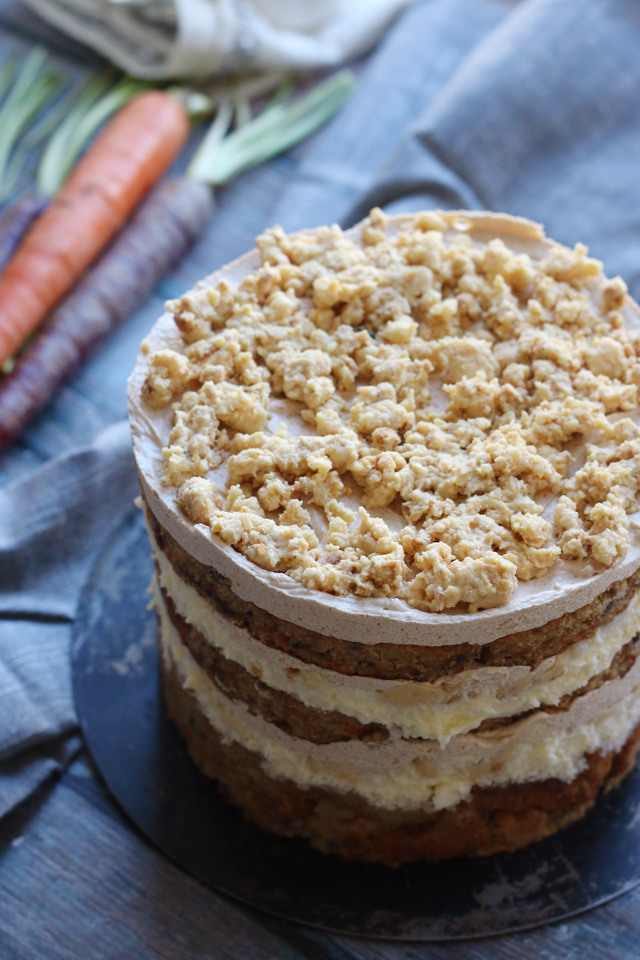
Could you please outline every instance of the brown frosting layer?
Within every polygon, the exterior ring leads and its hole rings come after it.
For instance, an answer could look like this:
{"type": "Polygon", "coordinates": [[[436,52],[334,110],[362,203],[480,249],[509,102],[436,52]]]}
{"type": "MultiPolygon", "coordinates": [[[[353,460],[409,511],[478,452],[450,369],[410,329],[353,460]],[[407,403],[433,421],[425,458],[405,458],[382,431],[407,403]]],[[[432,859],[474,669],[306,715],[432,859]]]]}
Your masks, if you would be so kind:
{"type": "Polygon", "coordinates": [[[147,511],[148,521],[159,548],[163,551],[180,577],[216,608],[251,633],[253,637],[266,645],[283,651],[302,661],[347,675],[392,680],[432,681],[476,667],[525,665],[533,668],[547,658],[558,654],[612,620],[627,607],[640,581],[640,569],[630,577],[613,584],[586,606],[537,628],[502,637],[489,644],[460,644],[453,646],[424,646],[386,643],[366,644],[327,636],[278,618],[249,601],[243,600],[234,593],[229,580],[213,568],[201,563],[193,557],[162,527],[153,514],[147,511]]]}
{"type": "MultiPolygon", "coordinates": [[[[383,725],[374,723],[365,724],[340,712],[320,710],[309,706],[293,695],[270,687],[239,664],[228,659],[205,638],[203,634],[179,614],[171,597],[160,587],[167,613],[182,642],[196,662],[221,692],[231,699],[243,702],[252,714],[260,716],[291,736],[314,743],[333,743],[343,741],[380,742],[390,736],[389,730],[383,725]]],[[[600,688],[606,681],[622,677],[629,671],[640,653],[640,636],[636,636],[617,653],[608,669],[591,678],[587,684],[564,696],[555,705],[543,704],[539,709],[549,713],[567,712],[578,697],[600,688]]],[[[508,717],[486,719],[475,728],[476,732],[483,732],[514,723],[535,712],[530,710],[508,717]]]]}

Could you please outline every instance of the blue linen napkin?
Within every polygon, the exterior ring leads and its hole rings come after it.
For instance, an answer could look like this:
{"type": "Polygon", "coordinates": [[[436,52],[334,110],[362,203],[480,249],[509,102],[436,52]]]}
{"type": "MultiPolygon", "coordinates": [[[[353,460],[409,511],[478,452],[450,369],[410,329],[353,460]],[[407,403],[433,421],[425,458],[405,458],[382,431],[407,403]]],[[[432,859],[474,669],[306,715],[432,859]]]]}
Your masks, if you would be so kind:
{"type": "Polygon", "coordinates": [[[106,429],[91,446],[51,461],[24,479],[0,489],[0,734],[0,815],[6,813],[70,760],[79,747],[71,686],[69,653],[72,624],[84,582],[114,524],[136,495],[137,483],[127,422],[122,422],[106,429]]]}
{"type": "Polygon", "coordinates": [[[603,260],[607,275],[622,275],[636,299],[640,294],[640,5],[634,0],[528,0],[512,12],[474,51],[439,96],[431,102],[380,173],[375,187],[357,200],[347,217],[355,222],[374,204],[405,211],[441,205],[473,207],[521,215],[543,224],[548,235],[565,244],[586,243],[592,255],[603,260]]]}
{"type": "MultiPolygon", "coordinates": [[[[256,232],[277,221],[287,230],[335,221],[348,225],[375,203],[394,211],[441,207],[480,207],[525,215],[543,222],[552,236],[569,244],[585,240],[610,274],[621,273],[637,297],[640,292],[640,56],[640,8],[635,0],[528,0],[518,5],[492,0],[423,0],[406,11],[362,70],[358,89],[347,106],[312,142],[234,183],[221,197],[219,211],[204,245],[216,255],[210,269],[251,246],[256,232]]],[[[71,626],[83,584],[106,537],[135,495],[135,480],[126,425],[110,427],[87,446],[32,471],[28,450],[23,450],[25,477],[0,490],[0,815],[22,800],[47,776],[67,763],[77,744],[68,659],[71,626]]],[[[121,393],[140,339],[137,318],[100,355],[100,370],[113,377],[121,393]]],[[[86,376],[78,393],[69,392],[66,406],[52,405],[48,424],[92,399],[86,376]]],[[[11,471],[20,473],[22,461],[11,452],[11,471]]],[[[115,418],[117,407],[95,418],[96,423],[115,418]]],[[[86,437],[86,418],[78,417],[78,436],[86,437]]],[[[203,261],[202,245],[190,262],[203,261]]]]}

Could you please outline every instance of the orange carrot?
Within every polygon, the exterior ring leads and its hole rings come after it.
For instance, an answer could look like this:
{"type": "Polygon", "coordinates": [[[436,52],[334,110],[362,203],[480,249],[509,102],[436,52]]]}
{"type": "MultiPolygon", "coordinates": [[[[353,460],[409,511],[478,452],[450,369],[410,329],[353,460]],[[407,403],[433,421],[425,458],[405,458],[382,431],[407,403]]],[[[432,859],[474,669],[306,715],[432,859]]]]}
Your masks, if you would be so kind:
{"type": "Polygon", "coordinates": [[[154,90],[139,94],[120,111],[93,144],[49,207],[28,232],[0,279],[0,365],[9,358],[98,255],[124,222],[142,197],[164,173],[183,148],[189,133],[188,117],[183,106],[169,94],[154,90]]]}

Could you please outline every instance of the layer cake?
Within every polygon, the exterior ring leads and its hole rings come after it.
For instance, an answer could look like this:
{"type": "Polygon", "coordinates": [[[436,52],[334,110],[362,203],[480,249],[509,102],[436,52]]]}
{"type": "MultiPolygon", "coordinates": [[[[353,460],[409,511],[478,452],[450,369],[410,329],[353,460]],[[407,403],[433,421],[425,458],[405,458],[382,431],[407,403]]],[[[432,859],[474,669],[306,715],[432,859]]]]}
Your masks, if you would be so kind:
{"type": "Polygon", "coordinates": [[[277,227],[258,238],[257,249],[212,275],[174,302],[144,341],[130,383],[131,424],[143,502],[156,568],[153,582],[166,704],[196,763],[254,823],[348,859],[396,864],[417,859],[483,855],[523,847],[578,819],[631,769],[640,743],[640,542],[638,538],[640,313],[619,277],[609,281],[580,244],[573,251],[547,239],[540,227],[523,219],[469,211],[388,217],[376,210],[351,232],[326,227],[287,236],[277,227]]]}

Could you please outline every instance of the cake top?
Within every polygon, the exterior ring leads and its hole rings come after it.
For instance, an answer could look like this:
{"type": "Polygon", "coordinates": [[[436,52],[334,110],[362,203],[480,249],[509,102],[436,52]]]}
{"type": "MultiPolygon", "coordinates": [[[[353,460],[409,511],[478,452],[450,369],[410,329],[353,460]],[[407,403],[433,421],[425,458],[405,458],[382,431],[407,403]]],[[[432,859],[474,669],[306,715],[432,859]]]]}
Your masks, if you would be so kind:
{"type": "Polygon", "coordinates": [[[162,483],[188,522],[203,525],[259,568],[285,575],[308,589],[340,596],[398,599],[422,612],[476,611],[508,604],[520,583],[579,565],[582,579],[608,569],[627,553],[640,478],[640,430],[637,426],[640,340],[639,314],[620,277],[609,281],[580,244],[573,251],[546,239],[537,225],[513,218],[457,213],[388,218],[375,209],[357,230],[344,234],[337,226],[286,236],[278,227],[257,238],[258,254],[243,269],[205,282],[165,307],[174,320],[146,351],[140,403],[151,415],[164,410],[162,483]]]}

